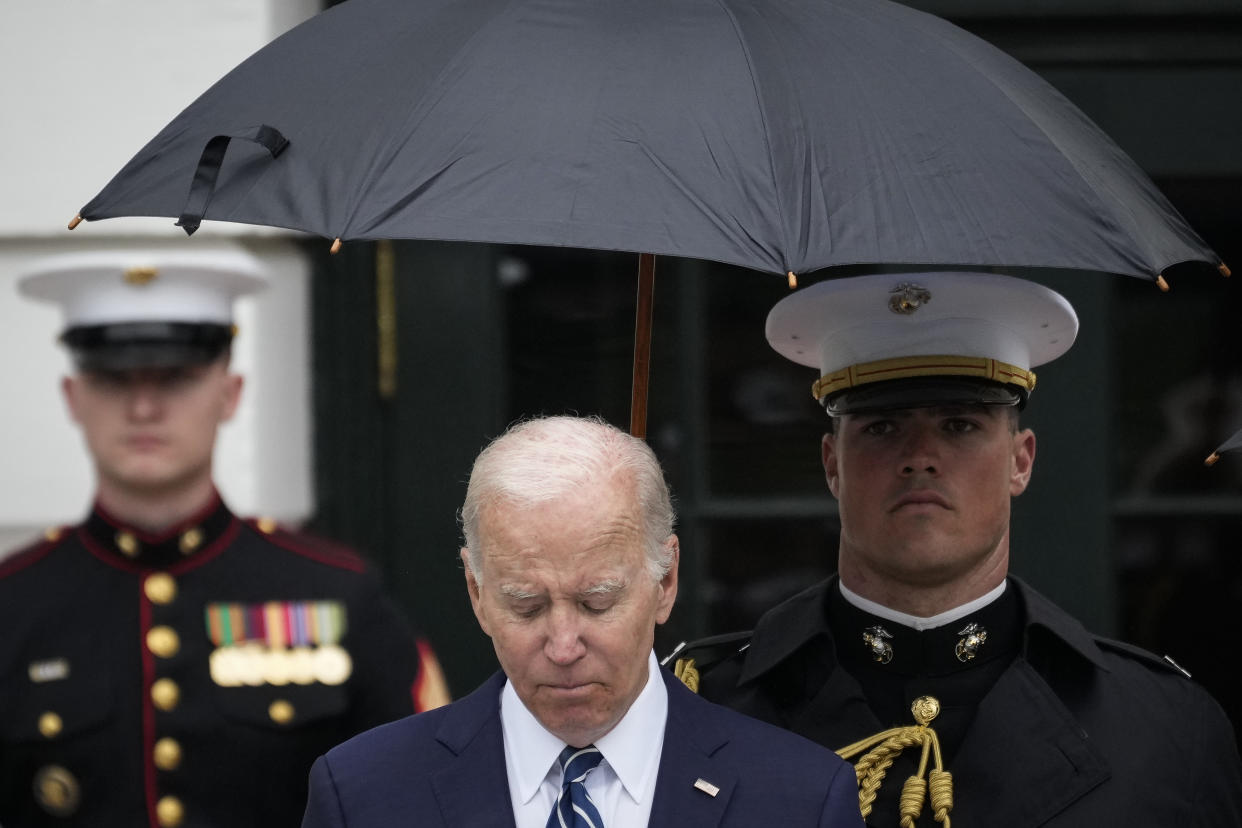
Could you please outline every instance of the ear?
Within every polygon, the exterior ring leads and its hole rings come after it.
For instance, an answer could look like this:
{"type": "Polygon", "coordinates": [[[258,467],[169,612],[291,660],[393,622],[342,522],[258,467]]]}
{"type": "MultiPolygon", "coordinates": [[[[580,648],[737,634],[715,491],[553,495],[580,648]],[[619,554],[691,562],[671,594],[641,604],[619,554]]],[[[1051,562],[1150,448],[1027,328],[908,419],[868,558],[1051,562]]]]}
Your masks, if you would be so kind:
{"type": "Polygon", "coordinates": [[[1036,448],[1036,439],[1034,433],[1029,429],[1024,429],[1013,434],[1013,461],[1009,486],[1011,496],[1017,496],[1023,493],[1029,484],[1031,477],[1036,448]]]}
{"type": "Polygon", "coordinates": [[[824,433],[821,442],[821,458],[828,486],[833,496],[839,499],[839,475],[838,460],[835,445],[838,435],[831,433],[824,433]]]}
{"type": "Polygon", "coordinates": [[[468,594],[471,602],[472,608],[478,622],[484,633],[490,637],[491,635],[485,612],[482,607],[480,586],[475,577],[469,561],[470,552],[468,548],[462,547],[460,553],[461,560],[464,568],[468,594]]]}
{"type": "Polygon", "coordinates": [[[226,422],[232,419],[238,407],[244,383],[244,379],[240,374],[230,373],[224,377],[224,384],[222,389],[223,401],[220,422],[226,422]]]}
{"type": "Polygon", "coordinates": [[[655,619],[657,624],[663,624],[669,617],[676,599],[678,586],[679,548],[679,538],[674,534],[669,537],[665,544],[665,548],[669,550],[671,562],[668,571],[659,583],[660,595],[658,601],[655,619]]]}
{"type": "Polygon", "coordinates": [[[68,412],[72,420],[77,423],[81,422],[78,412],[77,394],[80,381],[76,377],[64,376],[61,381],[61,392],[68,412]]]}

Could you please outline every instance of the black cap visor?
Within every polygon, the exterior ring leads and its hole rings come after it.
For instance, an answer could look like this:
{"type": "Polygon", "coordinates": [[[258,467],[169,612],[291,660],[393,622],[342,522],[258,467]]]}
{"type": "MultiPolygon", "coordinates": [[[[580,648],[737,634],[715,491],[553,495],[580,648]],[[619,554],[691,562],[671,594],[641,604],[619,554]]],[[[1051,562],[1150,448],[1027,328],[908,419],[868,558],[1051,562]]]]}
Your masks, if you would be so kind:
{"type": "Polygon", "coordinates": [[[835,416],[947,405],[992,405],[1025,407],[1028,394],[1026,390],[1013,385],[967,377],[942,376],[899,379],[866,384],[830,394],[823,402],[828,415],[835,416]]]}
{"type": "Polygon", "coordinates": [[[197,323],[135,322],[129,323],[75,327],[66,331],[61,338],[71,352],[76,366],[83,371],[123,371],[147,368],[163,368],[210,363],[221,356],[230,344],[233,334],[232,326],[218,323],[197,323]]]}

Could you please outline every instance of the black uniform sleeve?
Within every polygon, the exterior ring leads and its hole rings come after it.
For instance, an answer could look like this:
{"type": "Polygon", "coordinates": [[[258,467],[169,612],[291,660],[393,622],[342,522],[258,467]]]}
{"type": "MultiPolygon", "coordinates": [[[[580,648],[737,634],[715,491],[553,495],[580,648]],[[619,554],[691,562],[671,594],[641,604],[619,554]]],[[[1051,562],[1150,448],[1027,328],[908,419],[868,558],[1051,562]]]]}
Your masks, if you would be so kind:
{"type": "Polygon", "coordinates": [[[358,731],[449,702],[447,687],[432,647],[425,639],[415,634],[405,616],[383,592],[378,579],[368,572],[366,584],[354,609],[350,635],[353,640],[351,650],[356,660],[354,667],[354,706],[358,731]]]}

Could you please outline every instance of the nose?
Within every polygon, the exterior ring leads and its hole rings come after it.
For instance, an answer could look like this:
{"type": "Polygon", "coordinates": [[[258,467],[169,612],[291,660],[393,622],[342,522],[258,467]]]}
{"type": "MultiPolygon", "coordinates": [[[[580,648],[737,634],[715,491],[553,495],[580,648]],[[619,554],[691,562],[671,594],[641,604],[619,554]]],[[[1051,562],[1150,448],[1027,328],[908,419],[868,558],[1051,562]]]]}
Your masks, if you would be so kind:
{"type": "Polygon", "coordinates": [[[929,426],[912,425],[908,430],[901,457],[903,476],[912,476],[920,474],[938,475],[940,462],[938,434],[935,428],[929,426]]]}
{"type": "Polygon", "coordinates": [[[571,607],[558,605],[553,607],[547,618],[548,627],[544,647],[545,653],[548,659],[559,666],[568,666],[585,655],[586,648],[581,636],[576,612],[571,607]]]}
{"type": "Polygon", "coordinates": [[[132,420],[139,421],[148,421],[157,417],[162,407],[162,401],[159,391],[153,383],[140,382],[133,385],[130,391],[128,410],[132,420]]]}

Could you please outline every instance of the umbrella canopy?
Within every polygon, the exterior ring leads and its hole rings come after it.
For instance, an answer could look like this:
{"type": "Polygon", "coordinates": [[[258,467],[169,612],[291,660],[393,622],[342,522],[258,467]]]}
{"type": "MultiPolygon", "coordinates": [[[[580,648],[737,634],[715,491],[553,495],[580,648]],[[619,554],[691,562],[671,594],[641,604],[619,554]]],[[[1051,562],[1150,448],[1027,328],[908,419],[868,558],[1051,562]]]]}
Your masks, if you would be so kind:
{"type": "Polygon", "coordinates": [[[89,220],[130,215],[177,217],[189,233],[204,219],[292,228],[342,240],[437,239],[584,247],[703,258],[781,274],[868,263],[1081,269],[1156,279],[1164,268],[1186,261],[1220,262],[1129,158],[1073,105],[1031,71],[983,41],[940,19],[885,0],[349,0],[309,20],[257,52],[196,100],[139,152],[79,214],[89,220]]]}

